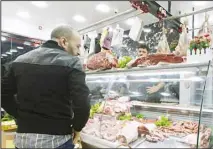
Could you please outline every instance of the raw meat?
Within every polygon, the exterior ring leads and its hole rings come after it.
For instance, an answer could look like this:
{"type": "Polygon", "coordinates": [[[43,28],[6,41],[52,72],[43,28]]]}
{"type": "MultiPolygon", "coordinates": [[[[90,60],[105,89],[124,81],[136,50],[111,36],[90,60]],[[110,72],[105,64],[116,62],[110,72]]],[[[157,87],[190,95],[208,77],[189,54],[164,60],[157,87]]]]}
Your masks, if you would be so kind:
{"type": "MultiPolygon", "coordinates": [[[[206,129],[201,132],[200,131],[199,139],[199,143],[201,148],[207,148],[209,147],[209,143],[210,139],[209,141],[211,134],[211,130],[210,128],[206,128],[206,129]]],[[[190,134],[183,138],[182,137],[183,142],[184,142],[193,146],[194,147],[196,146],[197,142],[197,133],[192,133],[194,134],[190,134]]]]}
{"type": "Polygon", "coordinates": [[[107,52],[100,52],[96,54],[92,56],[91,56],[87,62],[87,68],[91,70],[101,70],[110,69],[114,67],[117,67],[118,66],[118,62],[117,60],[111,53],[107,52]]]}
{"type": "Polygon", "coordinates": [[[188,22],[187,18],[184,18],[182,22],[183,22],[181,27],[182,29],[182,33],[180,34],[179,41],[177,47],[176,47],[174,52],[172,52],[176,55],[182,56],[186,56],[188,48],[189,48],[189,42],[187,32],[187,28],[188,22]]]}
{"type": "Polygon", "coordinates": [[[105,103],[104,109],[103,112],[105,114],[116,116],[117,114],[124,113],[129,113],[130,111],[131,103],[129,102],[124,102],[129,100],[127,100],[124,98],[122,99],[124,99],[126,100],[107,100],[105,103]]]}
{"type": "Polygon", "coordinates": [[[146,64],[146,66],[148,62],[149,65],[156,65],[160,62],[173,63],[181,63],[183,62],[183,58],[179,56],[175,56],[174,54],[152,54],[147,57],[142,57],[138,58],[133,62],[131,66],[134,67],[139,66],[137,65],[142,65],[146,64]]]}
{"type": "Polygon", "coordinates": [[[152,142],[164,141],[167,137],[168,139],[168,135],[160,130],[156,129],[152,130],[154,131],[151,131],[149,135],[146,135],[146,137],[147,141],[152,142]]]}
{"type": "Polygon", "coordinates": [[[148,129],[143,125],[142,125],[138,127],[138,132],[140,135],[143,134],[148,135],[150,133],[148,129]]]}
{"type": "Polygon", "coordinates": [[[137,140],[139,134],[138,133],[138,129],[137,129],[140,125],[140,123],[135,121],[131,121],[127,122],[125,126],[121,129],[119,134],[117,136],[117,141],[118,139],[119,143],[124,144],[128,144],[136,140],[137,140]]]}
{"type": "Polygon", "coordinates": [[[122,129],[122,123],[120,123],[115,120],[116,121],[108,120],[104,120],[106,121],[102,121],[101,124],[101,130],[100,128],[102,138],[109,141],[114,142],[116,141],[116,137],[119,132],[120,129],[122,129]]]}
{"type": "Polygon", "coordinates": [[[82,131],[83,133],[98,137],[102,136],[100,134],[100,130],[99,132],[100,128],[100,123],[99,119],[89,119],[86,125],[83,129],[82,131]]]}

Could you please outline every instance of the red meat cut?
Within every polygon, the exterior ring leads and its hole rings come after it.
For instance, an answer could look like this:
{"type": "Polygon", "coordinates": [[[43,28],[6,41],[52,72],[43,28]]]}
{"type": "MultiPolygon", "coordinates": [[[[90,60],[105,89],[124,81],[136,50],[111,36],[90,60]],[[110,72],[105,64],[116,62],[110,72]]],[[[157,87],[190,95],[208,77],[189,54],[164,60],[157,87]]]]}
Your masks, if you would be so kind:
{"type": "Polygon", "coordinates": [[[110,68],[116,67],[118,66],[118,62],[116,58],[111,54],[107,52],[100,52],[96,54],[89,58],[89,60],[87,62],[87,68],[91,70],[99,70],[112,69],[110,68]]]}
{"type": "Polygon", "coordinates": [[[137,58],[133,64],[132,63],[132,67],[137,67],[138,65],[142,65],[148,62],[151,65],[156,65],[160,62],[173,63],[181,63],[183,62],[183,58],[179,56],[177,56],[173,54],[152,54],[147,57],[143,57],[137,58]]]}

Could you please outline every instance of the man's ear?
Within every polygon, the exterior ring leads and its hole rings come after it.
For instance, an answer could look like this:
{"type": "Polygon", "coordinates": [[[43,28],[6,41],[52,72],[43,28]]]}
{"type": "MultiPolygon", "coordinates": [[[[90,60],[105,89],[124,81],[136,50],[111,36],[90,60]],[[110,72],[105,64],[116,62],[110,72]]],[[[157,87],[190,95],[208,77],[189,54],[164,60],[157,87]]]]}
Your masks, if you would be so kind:
{"type": "Polygon", "coordinates": [[[66,38],[62,37],[59,39],[59,45],[65,49],[66,48],[68,43],[67,42],[66,38]]]}

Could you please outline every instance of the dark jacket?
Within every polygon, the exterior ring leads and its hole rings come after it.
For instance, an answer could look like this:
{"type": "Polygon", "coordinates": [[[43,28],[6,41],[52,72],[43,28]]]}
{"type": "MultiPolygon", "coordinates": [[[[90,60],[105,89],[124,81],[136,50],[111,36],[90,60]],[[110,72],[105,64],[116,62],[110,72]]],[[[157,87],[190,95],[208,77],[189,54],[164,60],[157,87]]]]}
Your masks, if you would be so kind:
{"type": "Polygon", "coordinates": [[[61,135],[70,134],[73,127],[76,131],[80,131],[85,125],[88,119],[90,109],[89,90],[85,83],[85,74],[82,70],[82,67],[79,58],[70,55],[66,52],[54,41],[49,40],[39,48],[20,56],[13,62],[7,74],[2,79],[2,106],[6,111],[17,119],[18,128],[17,132],[22,133],[35,133],[44,134],[61,135]],[[17,95],[18,105],[13,98],[15,93],[17,95]]]}

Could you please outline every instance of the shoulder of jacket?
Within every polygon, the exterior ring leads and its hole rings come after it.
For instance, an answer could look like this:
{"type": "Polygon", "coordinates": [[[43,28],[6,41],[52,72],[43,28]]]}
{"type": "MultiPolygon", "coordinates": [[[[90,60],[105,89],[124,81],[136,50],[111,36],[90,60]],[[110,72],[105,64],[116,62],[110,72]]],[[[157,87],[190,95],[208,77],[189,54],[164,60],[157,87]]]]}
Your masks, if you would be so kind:
{"type": "Polygon", "coordinates": [[[83,71],[81,62],[79,58],[75,56],[68,55],[61,58],[65,61],[67,66],[73,69],[76,69],[80,71],[83,71]]]}

